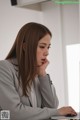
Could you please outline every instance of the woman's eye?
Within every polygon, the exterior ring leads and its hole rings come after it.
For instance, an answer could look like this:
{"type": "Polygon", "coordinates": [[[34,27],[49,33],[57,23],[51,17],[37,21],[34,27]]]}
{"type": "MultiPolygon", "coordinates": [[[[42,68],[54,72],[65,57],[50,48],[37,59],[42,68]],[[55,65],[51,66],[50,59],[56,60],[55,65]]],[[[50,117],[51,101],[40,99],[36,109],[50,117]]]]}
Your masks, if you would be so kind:
{"type": "Polygon", "coordinates": [[[52,48],[50,47],[49,45],[48,49],[52,48]]]}
{"type": "Polygon", "coordinates": [[[45,48],[45,46],[38,46],[41,48],[45,48]]]}

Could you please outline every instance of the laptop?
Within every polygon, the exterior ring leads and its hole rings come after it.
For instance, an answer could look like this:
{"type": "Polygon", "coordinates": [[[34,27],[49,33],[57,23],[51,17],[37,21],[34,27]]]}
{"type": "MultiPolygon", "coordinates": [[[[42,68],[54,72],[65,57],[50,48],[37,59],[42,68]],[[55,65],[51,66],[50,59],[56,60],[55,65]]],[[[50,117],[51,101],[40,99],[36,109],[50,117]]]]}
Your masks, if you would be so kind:
{"type": "Polygon", "coordinates": [[[80,112],[78,112],[76,116],[66,116],[68,117],[64,116],[60,115],[61,116],[53,116],[52,115],[51,120],[56,119],[75,119],[80,120],[80,112]]]}

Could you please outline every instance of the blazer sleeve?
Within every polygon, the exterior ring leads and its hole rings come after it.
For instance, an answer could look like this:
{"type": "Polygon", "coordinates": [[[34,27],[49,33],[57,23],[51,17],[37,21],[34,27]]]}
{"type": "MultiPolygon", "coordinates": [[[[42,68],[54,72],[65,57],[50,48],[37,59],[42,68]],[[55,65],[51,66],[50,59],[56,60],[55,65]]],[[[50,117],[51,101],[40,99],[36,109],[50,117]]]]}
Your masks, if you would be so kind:
{"type": "Polygon", "coordinates": [[[39,76],[40,86],[40,90],[42,97],[42,107],[46,107],[44,106],[51,108],[57,108],[59,103],[58,98],[56,94],[56,91],[54,85],[53,86],[51,79],[50,81],[50,77],[48,73],[46,76],[39,76]]]}
{"type": "Polygon", "coordinates": [[[41,108],[35,108],[28,106],[25,105],[21,103],[19,95],[16,90],[14,83],[14,73],[12,71],[12,67],[11,69],[10,65],[8,61],[7,63],[2,61],[1,63],[0,61],[0,107],[4,110],[10,110],[10,117],[11,119],[9,120],[40,120],[47,119],[54,115],[58,115],[58,111],[59,110],[50,108],[44,107],[43,109],[41,108]]]}

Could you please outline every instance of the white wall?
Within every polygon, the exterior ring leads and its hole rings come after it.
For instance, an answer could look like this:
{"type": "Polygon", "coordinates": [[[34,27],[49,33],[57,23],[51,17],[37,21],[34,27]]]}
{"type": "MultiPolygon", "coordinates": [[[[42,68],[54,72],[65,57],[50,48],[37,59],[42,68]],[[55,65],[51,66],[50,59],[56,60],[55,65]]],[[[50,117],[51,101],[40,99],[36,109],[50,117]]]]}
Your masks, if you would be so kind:
{"type": "Polygon", "coordinates": [[[68,44],[73,44],[80,43],[79,34],[79,5],[78,4],[74,4],[72,5],[67,5],[61,6],[61,10],[62,16],[61,20],[62,22],[62,32],[63,34],[62,35],[65,40],[64,41],[65,43],[63,44],[70,45],[68,44]]]}
{"type": "Polygon", "coordinates": [[[5,58],[14,41],[18,31],[21,27],[23,25],[28,22],[35,21],[33,22],[38,22],[42,23],[42,12],[29,10],[16,7],[12,6],[11,5],[10,0],[0,0],[0,60],[5,58]]]}
{"type": "Polygon", "coordinates": [[[68,100],[68,94],[69,96],[68,89],[68,80],[67,73],[68,75],[67,71],[68,73],[67,68],[67,63],[66,56],[67,58],[66,53],[66,46],[72,44],[76,44],[80,43],[79,34],[79,5],[77,4],[72,4],[70,5],[62,5],[61,8],[61,17],[62,31],[62,40],[63,54],[63,63],[64,69],[63,67],[64,71],[64,80],[65,82],[64,87],[66,88],[65,91],[65,97],[66,103],[67,105],[69,101],[68,100]]]}

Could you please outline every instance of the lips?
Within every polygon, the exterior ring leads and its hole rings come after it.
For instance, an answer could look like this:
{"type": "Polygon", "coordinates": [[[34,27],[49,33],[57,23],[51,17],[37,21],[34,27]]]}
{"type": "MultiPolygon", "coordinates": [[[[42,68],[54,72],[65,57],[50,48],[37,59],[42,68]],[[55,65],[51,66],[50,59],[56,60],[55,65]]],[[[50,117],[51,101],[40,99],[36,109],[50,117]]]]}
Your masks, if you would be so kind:
{"type": "Polygon", "coordinates": [[[40,59],[44,62],[46,59],[40,59]]]}
{"type": "Polygon", "coordinates": [[[44,64],[46,60],[47,59],[41,59],[42,64],[44,64]]]}

